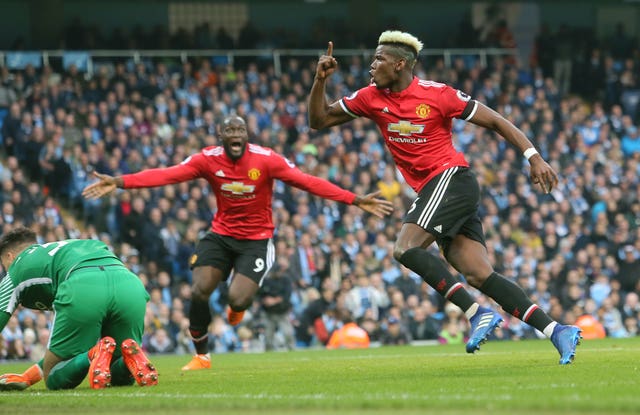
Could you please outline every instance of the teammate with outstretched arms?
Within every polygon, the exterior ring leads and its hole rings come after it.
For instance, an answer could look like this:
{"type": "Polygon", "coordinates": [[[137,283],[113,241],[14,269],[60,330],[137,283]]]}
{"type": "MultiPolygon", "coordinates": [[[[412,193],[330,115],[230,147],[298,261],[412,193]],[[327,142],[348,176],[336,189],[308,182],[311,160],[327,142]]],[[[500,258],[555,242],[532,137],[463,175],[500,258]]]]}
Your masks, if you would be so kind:
{"type": "Polygon", "coordinates": [[[326,79],[337,69],[337,60],[332,56],[333,44],[329,42],[327,53],[319,58],[309,100],[309,123],[312,128],[320,129],[344,123],[358,117],[367,117],[377,124],[397,166],[407,183],[419,194],[408,211],[394,247],[394,257],[401,263],[418,274],[439,293],[464,311],[471,324],[471,334],[466,346],[467,353],[474,353],[503,319],[493,310],[480,306],[440,260],[426,250],[434,241],[438,244],[448,262],[465,277],[469,284],[497,302],[506,312],[531,325],[549,337],[561,356],[559,364],[568,364],[574,359],[576,347],[580,340],[580,328],[573,326],[561,325],[530,300],[520,287],[495,271],[489,261],[482,226],[477,213],[480,193],[478,182],[463,154],[454,149],[451,130],[453,118],[459,118],[494,131],[519,150],[530,163],[531,180],[548,194],[558,182],[557,174],[543,159],[533,145],[519,129],[499,114],[461,91],[444,84],[415,77],[412,71],[423,43],[407,32],[385,31],[380,36],[370,69],[371,83],[348,96],[329,104],[325,92],[326,79]]]}
{"type": "Polygon", "coordinates": [[[229,285],[229,305],[227,317],[230,324],[238,325],[274,262],[272,208],[273,184],[276,179],[318,196],[347,204],[352,204],[381,218],[392,211],[392,204],[373,193],[363,196],[358,196],[323,179],[303,173],[291,162],[271,149],[248,143],[247,127],[243,118],[233,115],[225,118],[221,125],[220,137],[223,145],[204,148],[200,153],[189,157],[179,165],[115,177],[95,173],[99,181],[90,185],[82,193],[87,198],[102,197],[117,188],[135,188],[161,186],[201,178],[206,179],[215,195],[218,209],[213,218],[210,231],[200,240],[190,264],[193,270],[192,301],[189,314],[191,335],[197,354],[182,370],[206,369],[210,367],[207,330],[211,320],[209,298],[219,283],[226,280],[233,269],[233,278],[229,285]]]}

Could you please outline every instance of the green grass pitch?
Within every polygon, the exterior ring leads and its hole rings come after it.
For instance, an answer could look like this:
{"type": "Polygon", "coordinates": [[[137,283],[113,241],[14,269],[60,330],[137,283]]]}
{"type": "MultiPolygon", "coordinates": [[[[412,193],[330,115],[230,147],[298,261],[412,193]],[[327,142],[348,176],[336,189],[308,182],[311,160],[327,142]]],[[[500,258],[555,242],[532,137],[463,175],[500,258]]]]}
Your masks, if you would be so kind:
{"type": "MultiPolygon", "coordinates": [[[[190,356],[152,356],[160,375],[159,386],[143,388],[137,386],[90,390],[87,381],[74,390],[58,392],[47,391],[42,382],[25,391],[0,393],[0,414],[206,414],[426,414],[563,414],[605,414],[640,413],[640,338],[583,341],[574,363],[567,366],[558,365],[559,356],[549,341],[540,340],[513,342],[488,342],[474,355],[465,354],[463,345],[386,347],[363,350],[314,350],[279,353],[214,355],[212,370],[181,373],[180,367],[189,360],[190,356]]],[[[21,372],[29,365],[24,363],[0,364],[0,373],[21,372]]]]}

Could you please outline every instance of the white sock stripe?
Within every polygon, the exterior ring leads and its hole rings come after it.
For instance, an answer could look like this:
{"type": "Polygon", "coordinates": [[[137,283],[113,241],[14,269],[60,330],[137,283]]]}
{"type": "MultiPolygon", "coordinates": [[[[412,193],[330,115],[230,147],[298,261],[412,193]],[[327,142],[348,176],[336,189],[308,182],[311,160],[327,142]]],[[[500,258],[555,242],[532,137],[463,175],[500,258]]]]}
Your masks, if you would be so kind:
{"type": "Polygon", "coordinates": [[[527,322],[526,321],[530,316],[533,311],[539,307],[535,304],[532,304],[526,311],[523,316],[523,321],[527,322]]]}
{"type": "Polygon", "coordinates": [[[207,333],[202,336],[198,338],[193,338],[192,336],[192,340],[198,342],[204,340],[208,338],[208,333],[207,333]]]}
{"type": "Polygon", "coordinates": [[[460,286],[463,284],[459,283],[456,283],[445,293],[444,297],[448,299],[451,293],[460,286]]]}
{"type": "Polygon", "coordinates": [[[456,167],[446,170],[438,183],[434,192],[428,202],[419,219],[417,224],[425,229],[436,211],[446,192],[447,188],[452,176],[457,172],[458,168],[456,165],[456,167]]]}

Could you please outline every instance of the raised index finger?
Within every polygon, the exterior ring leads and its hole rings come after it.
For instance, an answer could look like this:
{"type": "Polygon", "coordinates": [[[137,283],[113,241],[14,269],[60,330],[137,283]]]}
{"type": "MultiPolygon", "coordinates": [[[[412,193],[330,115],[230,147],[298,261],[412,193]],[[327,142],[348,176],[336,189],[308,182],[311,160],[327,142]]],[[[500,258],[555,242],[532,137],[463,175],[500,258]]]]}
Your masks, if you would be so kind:
{"type": "Polygon", "coordinates": [[[327,52],[327,56],[332,56],[333,49],[333,45],[332,41],[329,41],[328,44],[327,52]]]}

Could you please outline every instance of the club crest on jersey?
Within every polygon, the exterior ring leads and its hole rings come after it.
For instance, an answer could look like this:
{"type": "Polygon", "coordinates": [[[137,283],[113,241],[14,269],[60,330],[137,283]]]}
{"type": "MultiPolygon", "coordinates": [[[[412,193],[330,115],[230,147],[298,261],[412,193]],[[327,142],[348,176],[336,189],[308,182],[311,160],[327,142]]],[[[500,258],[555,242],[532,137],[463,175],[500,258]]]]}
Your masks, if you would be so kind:
{"type": "Polygon", "coordinates": [[[243,183],[234,181],[234,182],[222,184],[221,188],[222,190],[230,192],[233,194],[240,195],[247,193],[253,193],[255,186],[253,185],[246,185],[243,183]]]}
{"type": "Polygon", "coordinates": [[[255,168],[253,168],[248,171],[248,177],[252,180],[256,180],[260,177],[261,173],[259,169],[255,168]]]}
{"type": "Polygon", "coordinates": [[[413,124],[408,121],[403,120],[396,123],[389,123],[387,129],[390,132],[397,133],[402,136],[407,136],[418,133],[422,133],[424,129],[424,125],[417,124],[413,124]]]}
{"type": "Polygon", "coordinates": [[[193,265],[195,264],[198,258],[199,257],[195,254],[193,254],[190,259],[190,264],[193,265]]]}
{"type": "Polygon", "coordinates": [[[416,107],[416,114],[421,118],[426,118],[429,116],[431,109],[429,105],[425,104],[421,104],[416,107]]]}

